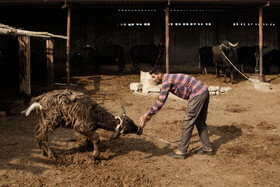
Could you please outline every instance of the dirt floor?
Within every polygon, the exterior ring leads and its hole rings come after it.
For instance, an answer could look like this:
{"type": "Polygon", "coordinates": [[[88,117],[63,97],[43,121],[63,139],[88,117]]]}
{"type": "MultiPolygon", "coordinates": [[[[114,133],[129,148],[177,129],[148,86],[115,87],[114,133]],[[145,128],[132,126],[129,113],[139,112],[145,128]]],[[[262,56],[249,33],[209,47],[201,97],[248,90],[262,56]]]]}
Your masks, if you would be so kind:
{"type": "MultiPolygon", "coordinates": [[[[182,120],[186,111],[187,102],[170,95],[162,109],[148,123],[141,136],[133,134],[121,135],[117,140],[109,141],[113,133],[103,130],[97,130],[101,138],[100,148],[101,152],[100,159],[95,161],[91,160],[92,150],[84,150],[73,140],[75,133],[70,129],[59,129],[52,134],[49,139],[50,144],[59,157],[56,162],[42,156],[34,136],[34,128],[38,120],[34,111],[27,119],[19,114],[27,105],[27,99],[17,98],[3,98],[2,104],[8,105],[7,117],[0,116],[0,186],[153,186],[280,186],[280,75],[267,75],[266,79],[270,84],[271,90],[261,91],[254,88],[250,82],[240,78],[236,84],[223,85],[222,79],[218,79],[213,75],[195,75],[195,76],[208,86],[229,86],[233,88],[225,94],[211,95],[207,122],[211,144],[214,150],[214,156],[207,156],[195,155],[194,151],[200,148],[201,144],[195,128],[190,144],[191,154],[186,160],[177,160],[166,156],[169,152],[173,151],[180,142],[182,120]]],[[[114,115],[119,115],[121,111],[121,105],[125,107],[127,115],[138,124],[138,120],[155,102],[158,94],[144,94],[134,93],[128,89],[131,82],[140,82],[139,75],[97,75],[73,77],[72,82],[78,85],[70,88],[77,90],[82,90],[114,115]]],[[[62,86],[53,86],[51,87],[33,87],[33,97],[48,90],[66,88],[62,86]]]]}

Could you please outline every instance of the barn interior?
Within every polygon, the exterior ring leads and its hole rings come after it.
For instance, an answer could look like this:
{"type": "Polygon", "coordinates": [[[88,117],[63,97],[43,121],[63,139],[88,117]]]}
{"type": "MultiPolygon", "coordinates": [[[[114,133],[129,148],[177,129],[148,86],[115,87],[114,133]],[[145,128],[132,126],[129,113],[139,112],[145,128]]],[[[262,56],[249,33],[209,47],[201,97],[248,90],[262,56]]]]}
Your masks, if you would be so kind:
{"type": "MultiPolygon", "coordinates": [[[[29,0],[0,1],[0,23],[27,30],[47,32],[67,36],[67,16],[69,7],[71,7],[70,66],[70,75],[114,74],[118,74],[118,66],[101,64],[99,73],[95,71],[95,65],[86,49],[95,47],[101,49],[106,46],[116,44],[123,47],[124,55],[125,73],[132,73],[132,64],[129,49],[136,45],[142,45],[166,43],[166,11],[168,6],[169,14],[169,33],[168,37],[169,43],[169,72],[201,73],[201,67],[199,59],[198,49],[204,46],[212,46],[220,44],[224,39],[234,43],[239,43],[238,47],[247,46],[258,46],[259,40],[259,12],[261,7],[263,12],[263,55],[274,49],[279,50],[280,33],[279,15],[280,1],[242,0],[221,0],[215,1],[203,0],[199,1],[187,0],[174,0],[170,1],[164,0],[140,1],[121,0],[117,1],[103,0],[68,0],[64,1],[58,0],[39,0],[35,1],[29,0]],[[79,55],[78,62],[74,55],[79,55]]],[[[0,66],[1,94],[19,93],[19,49],[17,35],[0,35],[0,45],[1,57],[0,66]]],[[[46,52],[45,39],[31,37],[31,86],[47,84],[46,52]]],[[[67,76],[66,69],[66,40],[54,39],[54,77],[56,82],[67,76]]],[[[159,63],[165,68],[167,59],[166,60],[166,50],[159,63]]],[[[248,72],[253,72],[255,61],[244,68],[248,72]]],[[[214,67],[210,68],[207,72],[214,73],[214,67]]]]}

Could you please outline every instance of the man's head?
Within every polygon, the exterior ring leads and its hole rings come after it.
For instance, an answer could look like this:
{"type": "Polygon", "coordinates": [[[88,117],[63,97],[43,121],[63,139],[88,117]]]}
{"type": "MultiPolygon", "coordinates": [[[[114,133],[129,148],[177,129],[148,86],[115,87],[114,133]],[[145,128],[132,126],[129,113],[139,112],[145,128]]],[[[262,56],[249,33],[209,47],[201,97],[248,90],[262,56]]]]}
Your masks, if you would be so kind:
{"type": "Polygon", "coordinates": [[[148,73],[152,75],[153,81],[157,83],[158,84],[162,83],[164,71],[160,68],[159,67],[155,67],[148,73]]]}

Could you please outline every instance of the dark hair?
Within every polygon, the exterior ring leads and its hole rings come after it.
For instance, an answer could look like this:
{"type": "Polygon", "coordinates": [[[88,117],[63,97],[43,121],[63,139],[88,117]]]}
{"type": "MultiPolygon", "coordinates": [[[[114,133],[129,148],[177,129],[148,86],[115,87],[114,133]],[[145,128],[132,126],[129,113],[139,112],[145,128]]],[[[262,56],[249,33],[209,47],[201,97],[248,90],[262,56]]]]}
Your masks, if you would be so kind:
{"type": "Polygon", "coordinates": [[[148,73],[152,75],[153,74],[163,73],[162,74],[164,73],[163,69],[158,66],[155,66],[151,69],[153,70],[148,71],[150,72],[148,73]]]}

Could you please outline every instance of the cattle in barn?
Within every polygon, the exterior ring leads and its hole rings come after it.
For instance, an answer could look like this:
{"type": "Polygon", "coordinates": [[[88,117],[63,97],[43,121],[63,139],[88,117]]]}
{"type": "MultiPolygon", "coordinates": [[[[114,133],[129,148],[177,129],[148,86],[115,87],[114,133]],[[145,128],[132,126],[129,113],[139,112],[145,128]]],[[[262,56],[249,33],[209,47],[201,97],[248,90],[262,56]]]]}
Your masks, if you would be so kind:
{"type": "Polygon", "coordinates": [[[94,65],[95,69],[95,70],[98,74],[100,66],[107,65],[117,65],[120,73],[124,71],[125,66],[124,57],[124,51],[122,46],[118,45],[108,45],[103,47],[89,46],[84,47],[81,52],[77,52],[72,55],[71,64],[73,70],[74,68],[74,72],[76,72],[80,73],[83,68],[87,65],[94,65]]]}
{"type": "Polygon", "coordinates": [[[207,67],[209,67],[214,66],[213,61],[213,54],[212,47],[210,46],[204,46],[199,49],[199,58],[202,69],[203,69],[202,72],[203,73],[207,74],[207,67]]]}
{"type": "Polygon", "coordinates": [[[122,111],[119,117],[113,115],[90,98],[83,93],[67,89],[64,90],[56,90],[45,93],[32,99],[28,108],[21,113],[27,116],[31,113],[30,112],[36,109],[37,114],[39,118],[39,123],[35,129],[35,136],[44,155],[52,159],[56,159],[57,158],[55,154],[51,149],[48,143],[48,137],[57,127],[72,127],[75,131],[84,136],[93,143],[94,147],[93,156],[94,159],[98,158],[100,153],[99,148],[99,144],[100,140],[98,135],[95,131],[100,128],[115,132],[112,139],[118,138],[121,133],[137,133],[139,136],[142,132],[142,129],[137,127],[131,119],[127,116],[124,108],[122,106],[122,111]]]}
{"type": "Polygon", "coordinates": [[[263,71],[265,74],[272,73],[270,74],[275,73],[279,73],[280,67],[280,50],[279,50],[274,49],[270,51],[263,56],[263,71]]]}
{"type": "Polygon", "coordinates": [[[119,70],[119,74],[123,72],[125,67],[124,58],[124,51],[122,46],[118,45],[107,45],[109,46],[99,47],[94,47],[93,50],[93,57],[94,63],[97,67],[97,71],[99,71],[99,66],[102,65],[118,65],[119,70]]]}
{"type": "Polygon", "coordinates": [[[256,46],[242,46],[237,49],[237,53],[238,59],[240,66],[241,72],[245,73],[244,69],[244,65],[246,68],[246,66],[250,68],[251,67],[256,68],[256,58],[259,52],[258,51],[258,47],[256,46]]]}
{"type": "Polygon", "coordinates": [[[150,64],[151,66],[160,65],[159,61],[160,61],[164,52],[165,47],[163,43],[159,43],[158,45],[153,44],[147,45],[136,45],[131,48],[130,47],[129,53],[132,61],[133,67],[133,72],[135,72],[139,70],[139,64],[141,63],[150,64]]]}
{"type": "Polygon", "coordinates": [[[238,58],[236,48],[238,44],[239,43],[233,44],[231,42],[224,40],[220,45],[214,46],[213,47],[213,62],[216,68],[216,73],[217,77],[220,77],[220,71],[222,71],[224,75],[224,81],[226,84],[226,75],[228,70],[230,70],[230,79],[232,84],[234,81],[234,69],[233,65],[237,68],[239,68],[238,58]]]}

